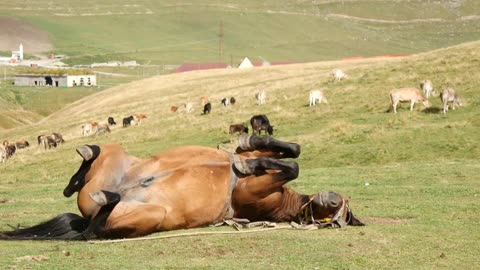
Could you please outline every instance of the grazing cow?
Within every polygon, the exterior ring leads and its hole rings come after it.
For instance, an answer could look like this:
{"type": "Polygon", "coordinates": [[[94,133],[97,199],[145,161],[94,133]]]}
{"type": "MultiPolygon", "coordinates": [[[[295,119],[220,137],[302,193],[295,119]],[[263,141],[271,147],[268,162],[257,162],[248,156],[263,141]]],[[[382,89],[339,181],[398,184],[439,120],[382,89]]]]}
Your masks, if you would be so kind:
{"type": "Polygon", "coordinates": [[[83,136],[87,136],[91,134],[93,134],[94,129],[94,125],[93,127],[92,123],[86,123],[81,126],[82,130],[82,134],[83,136]]]}
{"type": "Polygon", "coordinates": [[[229,105],[230,105],[230,100],[226,98],[224,98],[221,100],[221,104],[225,107],[229,105]]]}
{"type": "Polygon", "coordinates": [[[273,135],[273,126],[271,126],[269,121],[266,115],[262,114],[263,115],[256,115],[252,117],[250,121],[252,128],[253,135],[260,135],[261,130],[263,130],[271,136],[273,135]]]}
{"type": "Polygon", "coordinates": [[[345,73],[342,70],[338,69],[334,69],[333,71],[332,69],[332,74],[334,81],[341,81],[341,80],[346,78],[347,77],[345,73]]]}
{"type": "Polygon", "coordinates": [[[157,232],[203,227],[234,218],[252,221],[295,222],[317,228],[330,227],[363,226],[364,224],[355,217],[349,206],[349,198],[334,192],[320,192],[312,194],[301,194],[286,185],[298,177],[300,168],[297,162],[285,158],[298,158],[301,152],[299,144],[280,141],[269,137],[262,138],[253,136],[243,135],[239,139],[239,146],[235,151],[236,155],[217,149],[201,146],[186,146],[174,148],[157,154],[149,158],[139,158],[129,154],[119,144],[97,145],[84,145],[76,150],[82,158],[82,164],[63,191],[64,197],[71,197],[78,191],[76,202],[81,214],[65,213],[32,227],[17,228],[11,231],[0,231],[0,240],[78,240],[124,238],[138,237],[157,232]]]}
{"type": "Polygon", "coordinates": [[[326,98],[323,93],[323,91],[319,90],[313,90],[310,92],[309,99],[309,106],[315,106],[317,99],[319,104],[323,102],[327,104],[328,104],[328,102],[326,98]]]}
{"type": "Polygon", "coordinates": [[[30,145],[28,141],[19,141],[15,142],[15,145],[17,149],[21,149],[29,147],[30,145]]]}
{"type": "Polygon", "coordinates": [[[209,101],[208,97],[201,97],[200,100],[200,105],[203,106],[207,104],[208,102],[209,104],[209,101]]]}
{"type": "Polygon", "coordinates": [[[5,163],[7,159],[7,154],[5,149],[3,145],[0,145],[0,163],[5,163]]]}
{"type": "Polygon", "coordinates": [[[112,125],[116,125],[116,122],[115,122],[113,117],[108,117],[108,124],[112,126],[112,125]]]}
{"type": "Polygon", "coordinates": [[[135,125],[140,125],[143,121],[143,120],[147,118],[147,115],[145,114],[133,114],[134,119],[135,123],[135,125]]]}
{"type": "Polygon", "coordinates": [[[424,94],[427,99],[435,94],[433,88],[433,86],[430,80],[425,80],[420,82],[420,87],[422,90],[424,94]]]}
{"type": "Polygon", "coordinates": [[[56,142],[57,146],[64,143],[66,141],[63,138],[63,136],[61,134],[53,132],[52,135],[53,140],[56,142]]]}
{"type": "Polygon", "coordinates": [[[4,140],[6,141],[3,141],[2,145],[6,147],[6,146],[10,145],[14,145],[16,149],[21,149],[26,148],[30,146],[29,142],[24,140],[25,141],[18,141],[14,143],[10,143],[8,140],[4,140]]]}
{"type": "Polygon", "coordinates": [[[211,103],[208,103],[204,105],[203,114],[209,114],[211,111],[211,103]]]}
{"type": "Polygon", "coordinates": [[[53,137],[52,135],[39,135],[37,138],[39,145],[41,144],[44,148],[44,150],[46,150],[48,146],[48,150],[49,149],[52,147],[57,147],[57,143],[53,137]]]}
{"type": "Polygon", "coordinates": [[[236,103],[236,99],[233,97],[231,97],[230,100],[230,104],[233,105],[236,103]]]}
{"type": "Polygon", "coordinates": [[[8,159],[14,155],[17,149],[15,145],[16,144],[7,144],[9,145],[4,145],[4,147],[6,154],[6,159],[8,159]]]}
{"type": "Polygon", "coordinates": [[[109,133],[111,132],[109,126],[106,124],[102,125],[100,125],[97,127],[96,136],[104,134],[109,133]]]}
{"type": "Polygon", "coordinates": [[[454,89],[450,88],[446,88],[441,91],[440,96],[441,101],[443,105],[443,113],[446,114],[446,113],[449,109],[449,103],[453,104],[452,105],[452,109],[455,110],[456,106],[462,106],[462,104],[457,93],[456,93],[454,89]]]}
{"type": "Polygon", "coordinates": [[[242,133],[248,134],[248,127],[247,127],[242,124],[231,124],[229,128],[229,133],[230,135],[237,134],[244,134],[242,133]]]}
{"type": "Polygon", "coordinates": [[[177,112],[178,108],[177,106],[173,106],[170,108],[171,112],[175,112],[173,113],[177,112]]]}
{"type": "Polygon", "coordinates": [[[193,103],[189,102],[185,103],[184,105],[186,113],[189,113],[193,111],[193,103]]]}
{"type": "Polygon", "coordinates": [[[259,91],[255,94],[255,98],[256,98],[258,104],[261,105],[265,104],[266,96],[266,94],[265,90],[261,90],[259,91]]]}
{"type": "Polygon", "coordinates": [[[416,88],[402,88],[398,89],[394,89],[390,91],[391,104],[393,108],[393,112],[397,114],[397,105],[400,103],[410,102],[410,111],[413,111],[414,104],[417,102],[422,102],[425,107],[427,108],[430,106],[428,100],[422,95],[420,90],[416,88]]]}
{"type": "Polygon", "coordinates": [[[130,117],[123,118],[123,127],[125,127],[130,126],[132,121],[134,121],[134,117],[132,116],[128,116],[130,117]]]}

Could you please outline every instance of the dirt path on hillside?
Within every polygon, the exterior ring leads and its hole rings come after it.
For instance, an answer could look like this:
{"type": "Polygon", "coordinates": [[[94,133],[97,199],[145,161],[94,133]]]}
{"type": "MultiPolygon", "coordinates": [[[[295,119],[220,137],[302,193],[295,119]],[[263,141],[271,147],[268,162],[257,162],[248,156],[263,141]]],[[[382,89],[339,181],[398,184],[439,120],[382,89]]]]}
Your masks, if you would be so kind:
{"type": "Polygon", "coordinates": [[[24,47],[24,53],[31,54],[46,52],[54,48],[50,41],[48,33],[37,28],[29,23],[17,20],[17,19],[5,17],[0,17],[0,51],[5,51],[18,50],[20,42],[24,47]]]}

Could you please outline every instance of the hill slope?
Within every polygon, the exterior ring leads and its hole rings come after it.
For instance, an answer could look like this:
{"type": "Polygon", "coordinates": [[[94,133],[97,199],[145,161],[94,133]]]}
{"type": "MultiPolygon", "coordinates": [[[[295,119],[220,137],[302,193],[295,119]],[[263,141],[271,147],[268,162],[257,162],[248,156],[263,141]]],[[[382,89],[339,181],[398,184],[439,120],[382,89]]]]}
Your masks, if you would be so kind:
{"type": "Polygon", "coordinates": [[[0,8],[0,16],[12,16],[32,24],[49,34],[56,54],[66,54],[70,56],[69,63],[88,63],[112,60],[137,60],[145,63],[168,64],[178,64],[184,62],[202,62],[223,61],[236,65],[246,55],[257,61],[264,59],[271,61],[313,61],[339,59],[344,57],[415,53],[480,39],[480,2],[474,0],[452,1],[413,1],[409,0],[387,1],[356,0],[344,1],[337,0],[325,1],[224,1],[210,0],[199,3],[168,0],[158,1],[148,0],[133,4],[129,1],[77,1],[41,0],[22,3],[4,3],[0,8]]]}
{"type": "MultiPolygon", "coordinates": [[[[53,263],[59,268],[82,269],[92,264],[105,266],[110,269],[145,267],[162,268],[294,269],[298,268],[315,269],[434,269],[471,268],[477,261],[479,247],[479,206],[476,200],[480,191],[478,184],[480,148],[477,143],[480,136],[479,105],[480,43],[476,42],[433,52],[402,60],[377,60],[347,63],[341,62],[320,63],[242,70],[196,72],[155,77],[115,87],[77,101],[39,123],[10,130],[0,131],[0,138],[12,140],[27,139],[34,142],[38,134],[55,131],[65,134],[66,143],[59,148],[47,151],[34,147],[19,151],[16,156],[0,167],[0,230],[10,230],[9,224],[32,225],[63,212],[77,212],[74,198],[61,198],[62,191],[71,176],[78,170],[80,159],[73,149],[84,144],[120,143],[131,154],[144,157],[174,146],[192,144],[215,147],[230,138],[226,132],[229,124],[248,121],[253,114],[266,113],[274,126],[275,138],[301,143],[302,153],[298,159],[301,175],[288,186],[304,194],[332,190],[348,195],[354,214],[369,225],[362,228],[350,227],[344,230],[282,231],[252,235],[216,235],[99,245],[68,242],[3,242],[0,246],[0,266],[27,267],[30,263],[14,259],[40,252],[50,260],[39,266],[48,268],[53,263]],[[453,86],[468,105],[445,115],[440,113],[438,96],[432,99],[433,107],[425,111],[417,105],[412,113],[404,105],[396,115],[386,112],[389,106],[388,92],[392,88],[418,85],[419,80],[430,79],[437,90],[444,86],[453,86]],[[118,120],[135,112],[147,113],[148,117],[143,125],[126,128],[114,127],[111,134],[104,136],[80,137],[80,123],[94,120],[105,122],[108,116],[113,116],[118,120]],[[200,115],[200,105],[191,114],[169,112],[170,106],[190,100],[197,101],[200,96],[209,96],[213,106],[211,115],[200,115]],[[308,108],[308,92],[314,88],[323,88],[330,103],[308,108]],[[342,67],[350,78],[337,84],[329,81],[328,74],[332,67],[342,67]],[[267,90],[267,105],[257,106],[253,97],[257,89],[267,90]],[[220,104],[220,97],[236,96],[238,103],[225,109],[220,104]]],[[[204,228],[199,231],[217,231],[223,228],[204,228]]]]}

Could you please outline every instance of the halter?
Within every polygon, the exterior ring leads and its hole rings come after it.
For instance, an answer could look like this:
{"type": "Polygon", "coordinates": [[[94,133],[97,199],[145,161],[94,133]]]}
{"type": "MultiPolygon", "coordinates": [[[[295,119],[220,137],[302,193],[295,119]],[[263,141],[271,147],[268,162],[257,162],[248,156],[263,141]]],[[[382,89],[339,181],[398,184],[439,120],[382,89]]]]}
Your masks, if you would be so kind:
{"type": "Polygon", "coordinates": [[[315,219],[313,216],[313,208],[312,203],[316,196],[312,196],[300,209],[299,218],[300,224],[314,224],[321,228],[326,227],[338,228],[338,227],[342,228],[346,226],[350,222],[351,218],[351,212],[348,204],[344,198],[342,198],[342,205],[336,212],[333,218],[315,219]],[[343,215],[346,209],[347,211],[347,220],[343,220],[343,215]]]}

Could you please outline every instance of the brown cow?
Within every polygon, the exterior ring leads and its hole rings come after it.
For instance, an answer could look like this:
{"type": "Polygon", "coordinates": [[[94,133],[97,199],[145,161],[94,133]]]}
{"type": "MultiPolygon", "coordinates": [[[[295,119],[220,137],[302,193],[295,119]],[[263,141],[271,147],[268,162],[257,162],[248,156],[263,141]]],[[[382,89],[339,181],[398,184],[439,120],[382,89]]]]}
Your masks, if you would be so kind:
{"type": "Polygon", "coordinates": [[[135,123],[135,125],[140,125],[143,121],[143,120],[147,118],[147,115],[145,114],[135,114],[131,115],[133,116],[135,123]]]}
{"type": "Polygon", "coordinates": [[[201,97],[200,100],[200,105],[203,106],[207,104],[208,102],[209,104],[209,101],[208,97],[201,97]]]}
{"type": "Polygon", "coordinates": [[[229,133],[230,135],[237,134],[248,134],[248,127],[247,127],[243,124],[231,124],[229,128],[229,133]]]}
{"type": "Polygon", "coordinates": [[[170,112],[175,112],[173,113],[177,112],[178,108],[177,106],[171,106],[170,110],[172,111],[170,112]]]}
{"type": "Polygon", "coordinates": [[[75,192],[79,192],[77,203],[83,217],[70,213],[60,215],[48,221],[32,227],[0,233],[0,239],[30,239],[34,240],[57,239],[124,238],[146,235],[155,232],[207,226],[229,218],[241,218],[256,221],[264,220],[276,222],[288,222],[293,221],[321,226],[363,225],[352,213],[349,207],[347,198],[333,192],[323,192],[307,195],[298,193],[284,185],[297,178],[299,171],[297,162],[282,160],[286,158],[297,158],[301,152],[299,144],[283,142],[269,137],[262,138],[244,135],[239,138],[239,147],[235,154],[202,146],[188,146],[171,149],[146,159],[141,159],[128,154],[120,145],[86,145],[77,149],[84,161],[63,192],[66,197],[72,196],[75,192]]]}

